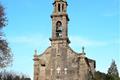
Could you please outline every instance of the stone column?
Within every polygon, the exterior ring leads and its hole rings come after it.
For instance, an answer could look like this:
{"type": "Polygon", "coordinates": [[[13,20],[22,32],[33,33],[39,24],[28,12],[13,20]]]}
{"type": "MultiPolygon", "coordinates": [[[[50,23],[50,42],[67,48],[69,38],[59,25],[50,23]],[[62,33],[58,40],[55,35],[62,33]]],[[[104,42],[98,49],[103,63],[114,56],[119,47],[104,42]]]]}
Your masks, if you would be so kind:
{"type": "Polygon", "coordinates": [[[37,51],[35,49],[34,60],[33,58],[34,62],[34,79],[32,80],[38,80],[39,76],[38,77],[39,73],[39,59],[37,53],[37,51]]]}

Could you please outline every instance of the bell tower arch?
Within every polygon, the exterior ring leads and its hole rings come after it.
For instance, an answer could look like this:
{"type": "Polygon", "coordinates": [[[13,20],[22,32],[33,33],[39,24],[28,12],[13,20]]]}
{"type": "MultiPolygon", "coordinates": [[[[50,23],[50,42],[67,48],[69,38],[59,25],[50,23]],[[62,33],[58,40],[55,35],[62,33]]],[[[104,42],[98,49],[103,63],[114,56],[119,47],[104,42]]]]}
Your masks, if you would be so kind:
{"type": "Polygon", "coordinates": [[[56,24],[56,36],[57,38],[61,38],[62,36],[62,31],[63,33],[62,28],[62,24],[59,20],[56,24]]]}

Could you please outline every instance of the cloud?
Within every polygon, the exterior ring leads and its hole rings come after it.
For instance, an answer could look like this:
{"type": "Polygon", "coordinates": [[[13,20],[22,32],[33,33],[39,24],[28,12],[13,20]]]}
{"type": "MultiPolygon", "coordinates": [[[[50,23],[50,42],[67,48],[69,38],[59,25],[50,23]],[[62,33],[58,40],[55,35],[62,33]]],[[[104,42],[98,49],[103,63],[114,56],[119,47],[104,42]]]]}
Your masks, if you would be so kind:
{"type": "Polygon", "coordinates": [[[105,41],[93,40],[81,37],[77,36],[71,36],[70,39],[72,43],[73,46],[81,46],[79,45],[86,46],[94,47],[98,46],[96,47],[101,46],[107,46],[113,44],[120,44],[118,40],[113,40],[109,41],[111,40],[107,41],[108,40],[105,41]]]}
{"type": "MultiPolygon", "coordinates": [[[[48,38],[49,37],[45,37],[41,35],[23,35],[21,36],[17,36],[8,38],[8,41],[13,44],[19,44],[32,46],[37,47],[39,47],[42,46],[40,47],[47,46],[45,47],[49,46],[50,42],[48,38]]],[[[70,36],[71,44],[71,45],[76,47],[80,47],[80,45],[83,46],[94,47],[109,46],[107,45],[118,44],[119,45],[120,44],[119,40],[107,40],[103,41],[97,40],[88,39],[84,37],[74,36],[70,36]]]]}
{"type": "Polygon", "coordinates": [[[49,39],[48,38],[41,35],[21,35],[21,36],[14,36],[14,37],[9,37],[8,40],[11,44],[23,44],[23,45],[35,46],[37,47],[43,45],[44,46],[49,44],[49,41],[48,41],[49,39]],[[48,42],[48,43],[47,43],[48,42]]]}

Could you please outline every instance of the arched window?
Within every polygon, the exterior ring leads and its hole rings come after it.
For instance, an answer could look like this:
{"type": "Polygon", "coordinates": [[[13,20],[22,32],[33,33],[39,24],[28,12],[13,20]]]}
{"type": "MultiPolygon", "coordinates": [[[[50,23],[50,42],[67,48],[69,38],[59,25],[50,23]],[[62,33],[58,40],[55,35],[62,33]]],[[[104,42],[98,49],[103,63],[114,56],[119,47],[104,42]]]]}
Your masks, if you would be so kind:
{"type": "Polygon", "coordinates": [[[56,24],[56,36],[58,37],[62,37],[62,24],[59,20],[56,24]]]}

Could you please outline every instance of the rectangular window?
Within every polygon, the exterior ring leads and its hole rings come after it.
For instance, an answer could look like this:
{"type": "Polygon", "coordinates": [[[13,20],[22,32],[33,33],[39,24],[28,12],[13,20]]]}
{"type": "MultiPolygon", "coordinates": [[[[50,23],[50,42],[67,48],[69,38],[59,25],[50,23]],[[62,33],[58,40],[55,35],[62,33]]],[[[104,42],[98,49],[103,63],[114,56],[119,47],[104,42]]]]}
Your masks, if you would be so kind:
{"type": "Polygon", "coordinates": [[[60,4],[58,4],[58,12],[60,12],[60,4]]]}

